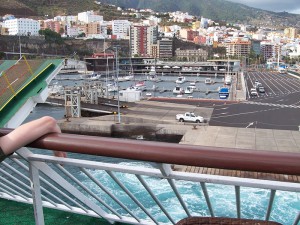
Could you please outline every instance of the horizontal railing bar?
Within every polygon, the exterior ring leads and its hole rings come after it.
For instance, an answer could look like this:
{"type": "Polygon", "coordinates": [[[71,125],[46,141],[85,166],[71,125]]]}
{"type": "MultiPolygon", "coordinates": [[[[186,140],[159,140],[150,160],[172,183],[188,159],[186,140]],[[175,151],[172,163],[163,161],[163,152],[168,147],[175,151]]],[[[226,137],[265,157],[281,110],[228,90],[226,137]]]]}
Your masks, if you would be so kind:
{"type": "MultiPolygon", "coordinates": [[[[274,173],[290,175],[300,175],[300,153],[269,151],[262,151],[233,148],[223,148],[207,146],[196,146],[157,142],[131,140],[70,134],[49,134],[39,139],[28,145],[28,147],[40,148],[52,150],[88,154],[111,157],[147,161],[174,164],[225,169],[236,170],[261,172],[274,173]]],[[[9,133],[12,129],[0,129],[0,136],[9,133]]]]}
{"type": "MultiPolygon", "coordinates": [[[[160,178],[168,178],[178,180],[183,180],[197,182],[207,182],[216,184],[231,185],[235,185],[239,186],[267,189],[271,189],[285,191],[300,192],[300,183],[298,183],[268,180],[249,178],[216,175],[182,172],[178,171],[174,171],[166,177],[163,175],[159,169],[142,167],[136,167],[129,166],[110,163],[98,162],[78,159],[62,158],[46,155],[35,154],[29,157],[29,161],[39,161],[43,162],[56,163],[64,165],[76,166],[79,167],[84,165],[85,169],[108,170],[114,172],[119,172],[131,174],[142,175],[160,178]]],[[[11,156],[15,158],[15,155],[11,156]]]]}

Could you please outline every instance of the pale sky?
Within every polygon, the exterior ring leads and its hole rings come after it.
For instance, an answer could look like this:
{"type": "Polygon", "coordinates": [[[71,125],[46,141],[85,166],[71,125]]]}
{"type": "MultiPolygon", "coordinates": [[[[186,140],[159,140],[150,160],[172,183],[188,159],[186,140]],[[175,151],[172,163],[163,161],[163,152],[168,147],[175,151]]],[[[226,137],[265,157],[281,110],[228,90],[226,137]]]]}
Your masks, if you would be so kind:
{"type": "Polygon", "coordinates": [[[276,12],[280,12],[287,11],[285,12],[300,14],[300,1],[298,0],[227,0],[230,1],[239,3],[256,8],[272,11],[276,12]]]}

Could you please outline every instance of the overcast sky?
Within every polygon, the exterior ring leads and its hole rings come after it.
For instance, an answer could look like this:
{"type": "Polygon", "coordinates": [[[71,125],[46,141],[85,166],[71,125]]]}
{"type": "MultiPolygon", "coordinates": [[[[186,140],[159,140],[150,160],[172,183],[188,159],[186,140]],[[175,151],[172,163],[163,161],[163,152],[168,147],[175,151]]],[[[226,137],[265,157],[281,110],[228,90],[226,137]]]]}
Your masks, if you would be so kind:
{"type": "Polygon", "coordinates": [[[298,0],[227,0],[229,1],[236,2],[247,5],[253,7],[271,11],[278,12],[287,11],[285,12],[300,14],[300,1],[298,0]]]}

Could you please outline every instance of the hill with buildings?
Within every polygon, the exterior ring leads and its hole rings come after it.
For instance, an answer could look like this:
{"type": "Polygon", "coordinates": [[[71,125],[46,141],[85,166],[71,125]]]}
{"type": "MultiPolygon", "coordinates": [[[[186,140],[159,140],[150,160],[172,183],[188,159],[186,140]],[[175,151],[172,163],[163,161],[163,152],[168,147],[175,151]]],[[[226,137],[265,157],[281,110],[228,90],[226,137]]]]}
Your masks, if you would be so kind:
{"type": "Polygon", "coordinates": [[[121,19],[132,19],[132,17],[124,15],[113,6],[111,5],[119,6],[123,8],[132,8],[137,9],[148,8],[158,12],[169,12],[180,11],[187,12],[191,15],[208,18],[217,21],[238,22],[250,24],[263,27],[267,26],[272,27],[282,27],[291,26],[300,27],[300,15],[291,14],[286,12],[277,13],[258,9],[246,6],[242,4],[235,3],[224,0],[184,0],[186,1],[178,0],[96,0],[39,0],[2,0],[0,6],[0,15],[13,14],[17,17],[46,18],[51,18],[58,15],[75,15],[79,12],[91,10],[97,11],[104,16],[104,20],[121,19]]]}
{"type": "Polygon", "coordinates": [[[121,19],[128,19],[128,17],[122,15],[120,11],[116,10],[116,8],[108,5],[97,4],[94,0],[45,0],[2,0],[0,6],[0,16],[3,16],[7,14],[12,14],[19,18],[24,18],[43,19],[52,18],[56,16],[77,15],[77,13],[92,10],[99,13],[104,16],[104,20],[121,19]]]}
{"type": "Polygon", "coordinates": [[[208,18],[217,21],[240,22],[246,23],[258,26],[280,26],[284,27],[289,26],[296,26],[300,27],[300,15],[292,14],[285,12],[278,13],[254,8],[242,4],[230,2],[225,0],[184,0],[186,1],[178,0],[166,0],[162,1],[158,0],[98,0],[99,2],[109,4],[114,4],[114,5],[126,8],[133,8],[137,9],[148,8],[158,12],[167,12],[180,11],[187,12],[191,15],[208,18]]]}

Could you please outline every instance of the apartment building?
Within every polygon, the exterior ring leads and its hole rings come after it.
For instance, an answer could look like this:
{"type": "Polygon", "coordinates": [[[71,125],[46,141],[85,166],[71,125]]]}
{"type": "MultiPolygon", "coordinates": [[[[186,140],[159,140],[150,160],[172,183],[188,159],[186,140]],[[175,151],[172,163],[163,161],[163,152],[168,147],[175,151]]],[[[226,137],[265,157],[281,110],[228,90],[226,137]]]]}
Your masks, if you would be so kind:
{"type": "Polygon", "coordinates": [[[238,56],[236,57],[246,56],[250,53],[251,47],[251,41],[246,41],[238,39],[227,43],[225,41],[224,45],[226,48],[226,55],[229,56],[238,56]]]}
{"type": "Polygon", "coordinates": [[[293,39],[297,38],[298,32],[299,31],[295,28],[291,27],[287,28],[285,28],[284,31],[284,35],[289,38],[293,39]]]}
{"type": "Polygon", "coordinates": [[[60,33],[61,28],[63,28],[63,27],[60,22],[52,20],[44,20],[46,21],[41,21],[40,23],[40,27],[42,30],[49,29],[55,32],[60,33]]]}
{"type": "Polygon", "coordinates": [[[34,19],[22,18],[17,18],[19,19],[14,19],[6,20],[4,23],[4,27],[8,28],[8,31],[9,35],[23,35],[30,36],[28,35],[35,36],[39,35],[40,25],[39,21],[33,20],[34,19]]]}
{"type": "Polygon", "coordinates": [[[164,38],[160,40],[158,40],[158,57],[161,59],[168,59],[172,57],[173,55],[173,41],[172,39],[164,38]]]}
{"type": "Polygon", "coordinates": [[[156,26],[148,26],[137,24],[130,26],[130,37],[131,55],[132,57],[138,55],[138,56],[147,57],[151,57],[152,55],[152,46],[153,44],[157,44],[158,31],[158,27],[156,26]]]}
{"type": "Polygon", "coordinates": [[[98,22],[103,21],[103,16],[97,15],[92,11],[86,11],[88,12],[84,12],[78,13],[78,20],[85,23],[98,22]]]}
{"type": "Polygon", "coordinates": [[[123,39],[127,37],[129,37],[129,32],[131,23],[127,20],[113,20],[112,23],[112,34],[115,35],[116,35],[117,39],[123,39]]]}

